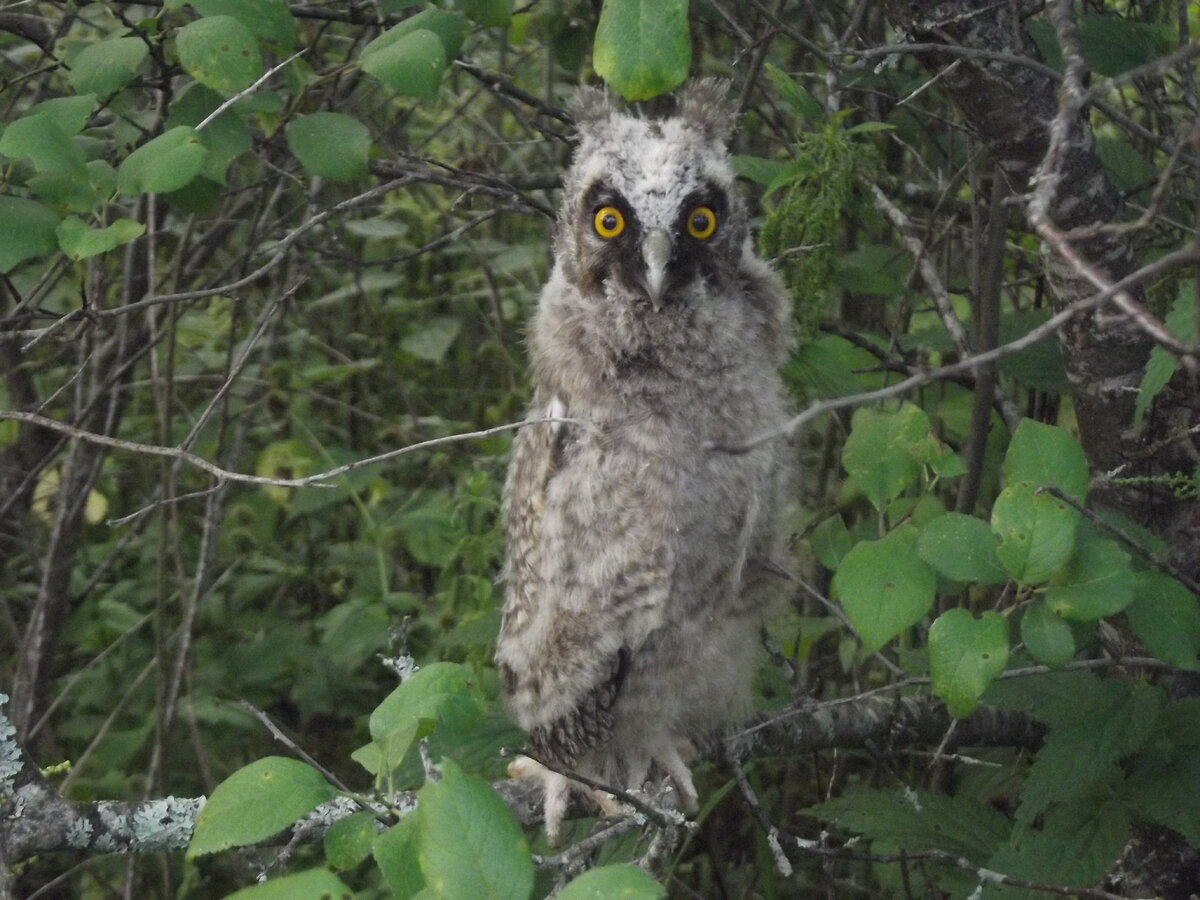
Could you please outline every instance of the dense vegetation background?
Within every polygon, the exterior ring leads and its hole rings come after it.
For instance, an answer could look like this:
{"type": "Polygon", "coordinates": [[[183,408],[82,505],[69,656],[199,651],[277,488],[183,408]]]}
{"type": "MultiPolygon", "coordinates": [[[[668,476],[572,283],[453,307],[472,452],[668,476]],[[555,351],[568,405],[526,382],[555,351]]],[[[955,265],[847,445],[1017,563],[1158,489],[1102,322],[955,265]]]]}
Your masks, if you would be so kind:
{"type": "Polygon", "coordinates": [[[780,897],[1187,896],[1200,889],[1200,746],[1197,468],[1198,6],[1183,0],[979,3],[624,0],[289,3],[279,0],[166,0],[160,3],[8,3],[0,13],[0,662],[0,897],[221,897],[271,876],[239,897],[479,897],[580,896],[780,897]],[[502,550],[497,518],[508,445],[526,400],[522,332],[548,268],[557,181],[571,150],[565,102],[577,84],[598,81],[652,108],[690,74],[728,77],[743,109],[734,148],[762,242],[795,293],[799,348],[784,372],[801,415],[790,428],[802,474],[780,567],[788,598],[771,622],[757,724],[697,764],[704,808],[694,828],[671,818],[669,796],[647,796],[641,817],[594,826],[583,807],[568,846],[548,849],[536,832],[537,802],[506,781],[502,751],[524,741],[501,712],[491,660],[502,550]],[[326,819],[281,839],[270,836],[338,793],[326,819]]]}

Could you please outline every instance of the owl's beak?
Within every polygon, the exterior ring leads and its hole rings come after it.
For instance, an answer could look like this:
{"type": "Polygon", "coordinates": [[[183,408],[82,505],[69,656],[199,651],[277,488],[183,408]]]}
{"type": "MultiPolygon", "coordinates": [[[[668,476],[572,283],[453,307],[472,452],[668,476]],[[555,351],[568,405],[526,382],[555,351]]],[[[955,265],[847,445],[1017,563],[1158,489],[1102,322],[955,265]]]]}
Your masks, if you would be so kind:
{"type": "Polygon", "coordinates": [[[669,234],[662,228],[651,228],[646,233],[641,245],[642,255],[645,266],[645,285],[652,304],[656,311],[661,308],[661,302],[666,281],[667,267],[671,254],[671,240],[669,234]]]}

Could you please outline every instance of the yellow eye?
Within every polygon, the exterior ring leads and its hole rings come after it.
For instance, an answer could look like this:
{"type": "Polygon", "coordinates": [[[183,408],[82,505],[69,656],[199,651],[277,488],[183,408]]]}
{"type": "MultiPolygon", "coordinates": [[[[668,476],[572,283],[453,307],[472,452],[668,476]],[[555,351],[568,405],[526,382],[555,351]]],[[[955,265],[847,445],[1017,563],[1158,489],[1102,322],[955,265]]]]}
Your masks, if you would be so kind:
{"type": "Polygon", "coordinates": [[[606,240],[614,238],[621,234],[625,227],[625,221],[621,212],[615,206],[604,206],[597,210],[594,217],[594,227],[598,235],[606,240]]]}
{"type": "Polygon", "coordinates": [[[688,215],[687,226],[688,233],[694,238],[701,240],[705,240],[712,236],[717,226],[717,219],[713,210],[707,206],[698,206],[688,215]]]}

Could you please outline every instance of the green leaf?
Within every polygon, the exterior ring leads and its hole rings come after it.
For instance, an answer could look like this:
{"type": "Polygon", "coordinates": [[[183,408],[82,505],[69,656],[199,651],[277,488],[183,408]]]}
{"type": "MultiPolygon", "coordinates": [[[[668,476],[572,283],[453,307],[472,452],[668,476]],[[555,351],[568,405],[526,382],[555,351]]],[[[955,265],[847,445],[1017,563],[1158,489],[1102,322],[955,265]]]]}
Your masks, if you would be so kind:
{"type": "Polygon", "coordinates": [[[763,186],[770,184],[790,163],[781,161],[745,155],[733,155],[732,160],[733,168],[737,176],[763,186]]]}
{"type": "Polygon", "coordinates": [[[825,120],[825,112],[820,103],[812,96],[810,92],[775,65],[766,63],[764,69],[775,90],[790,107],[811,123],[815,124],[825,120]]]}
{"type": "Polygon", "coordinates": [[[122,37],[86,45],[71,62],[68,79],[76,94],[94,94],[104,98],[119,90],[132,79],[148,55],[148,46],[142,39],[134,37],[122,37]]]}
{"type": "Polygon", "coordinates": [[[910,525],[903,525],[878,541],[862,541],[847,553],[833,580],[833,588],[854,627],[862,639],[865,652],[872,653],[910,626],[921,620],[933,604],[936,580],[934,570],[915,554],[917,531],[910,525]]]}
{"type": "MultiPolygon", "coordinates": [[[[1178,365],[1178,358],[1169,351],[1156,344],[1151,351],[1135,403],[1134,428],[1140,428],[1146,411],[1155,397],[1170,380],[1178,365]]],[[[1164,321],[1167,330],[1178,339],[1188,344],[1194,344],[1197,335],[1196,304],[1194,300],[1191,282],[1185,282],[1180,285],[1171,308],[1164,321]]]]}
{"type": "Polygon", "coordinates": [[[451,731],[466,731],[482,717],[483,708],[477,680],[469,667],[457,663],[437,662],[420,669],[384,699],[372,713],[369,722],[370,733],[381,754],[378,774],[398,766],[414,741],[431,733],[440,721],[451,731]]]}
{"type": "Polygon", "coordinates": [[[83,130],[96,104],[96,94],[88,94],[54,98],[37,103],[25,112],[22,118],[30,118],[34,116],[42,116],[52,120],[65,134],[74,135],[83,130]]]}
{"type": "Polygon", "coordinates": [[[1002,466],[1008,485],[1029,481],[1036,487],[1054,485],[1069,496],[1081,502],[1086,496],[1089,481],[1087,460],[1077,440],[1062,429],[1023,418],[1012,437],[1002,466]]]}
{"type": "Polygon", "coordinates": [[[410,814],[375,840],[373,853],[380,870],[395,898],[415,898],[426,886],[421,872],[418,848],[419,822],[418,815],[410,814]]]}
{"type": "Polygon", "coordinates": [[[593,65],[597,74],[627,100],[645,100],[678,87],[687,76],[691,60],[691,43],[687,18],[688,0],[604,0],[594,37],[593,65]]]}
{"type": "Polygon", "coordinates": [[[1080,514],[1047,493],[1037,493],[1034,483],[1022,482],[1006,487],[997,498],[993,506],[991,526],[1000,539],[996,552],[997,558],[1008,573],[1022,584],[1033,585],[1045,582],[1066,565],[1074,547],[1080,514]]]}
{"type": "Polygon", "coordinates": [[[229,15],[213,15],[191,22],[178,31],[176,40],[180,61],[187,72],[198,81],[215,90],[236,92],[248,87],[262,74],[261,52],[253,34],[240,20],[229,15]]]}
{"type": "Polygon", "coordinates": [[[513,0],[461,0],[461,6],[467,17],[483,26],[500,26],[507,25],[512,15],[513,5],[513,0]]]}
{"type": "Polygon", "coordinates": [[[1100,682],[1099,703],[1093,705],[1073,724],[1052,728],[1031,766],[1021,791],[1021,803],[1016,815],[1018,824],[1027,825],[1053,803],[1081,798],[1096,784],[1113,776],[1115,762],[1139,749],[1152,731],[1162,706],[1161,690],[1143,683],[1123,681],[1100,682]]]}
{"type": "MultiPolygon", "coordinates": [[[[987,863],[988,869],[1039,883],[1082,887],[1096,884],[1120,856],[1130,834],[1129,813],[1117,802],[1098,802],[1090,797],[1087,801],[1065,805],[1050,811],[1040,829],[1016,829],[1010,840],[987,863]]],[[[1038,900],[1048,895],[1042,891],[1031,890],[1015,893],[1006,889],[1000,896],[1007,898],[1017,896],[1038,900]]]]}
{"type": "Polygon", "coordinates": [[[1200,600],[1179,582],[1164,573],[1153,571],[1136,573],[1133,584],[1135,601],[1124,611],[1135,633],[1155,657],[1181,669],[1200,670],[1200,600]]]}
{"type": "Polygon", "coordinates": [[[322,803],[336,796],[336,792],[315,769],[305,763],[282,757],[267,757],[239,769],[218,785],[197,816],[195,829],[186,854],[189,859],[266,839],[287,827],[322,803]]]}
{"type": "Polygon", "coordinates": [[[799,385],[818,397],[837,397],[853,395],[866,389],[864,383],[855,370],[873,365],[876,361],[868,352],[851,344],[840,337],[828,336],[805,342],[792,356],[785,365],[783,374],[789,382],[799,385]]]}
{"type": "Polygon", "coordinates": [[[289,147],[309,174],[336,180],[351,180],[363,177],[367,172],[367,161],[371,143],[370,133],[362,123],[347,114],[320,112],[315,114],[297,116],[287,127],[286,138],[289,147]]]}
{"type": "Polygon", "coordinates": [[[977,518],[957,513],[947,513],[934,519],[926,525],[917,543],[917,554],[943,576],[956,581],[971,583],[1000,584],[1007,578],[996,554],[997,537],[987,523],[977,518]]]}
{"type": "Polygon", "coordinates": [[[406,511],[397,518],[396,523],[404,539],[405,548],[415,561],[424,565],[440,568],[449,563],[456,554],[463,535],[461,526],[456,522],[454,505],[449,496],[443,493],[434,493],[419,505],[406,511]]]}
{"type": "Polygon", "coordinates": [[[60,217],[42,204],[29,199],[0,195],[0,272],[8,273],[25,260],[51,253],[58,249],[56,230],[60,217]]]}
{"type": "Polygon", "coordinates": [[[197,175],[203,166],[207,152],[194,128],[180,125],[155,138],[133,152],[122,163],[117,174],[117,187],[119,192],[126,195],[145,193],[166,193],[183,187],[197,175]]]}
{"type": "Polygon", "coordinates": [[[380,38],[368,45],[361,56],[360,63],[363,70],[401,94],[431,101],[435,99],[442,76],[449,63],[442,40],[429,29],[406,30],[398,39],[372,50],[380,38]]]}
{"type": "Polygon", "coordinates": [[[962,717],[972,712],[986,688],[1004,669],[1007,662],[1009,649],[1007,621],[996,612],[987,611],[978,620],[965,608],[952,608],[943,613],[930,627],[928,639],[932,690],[942,699],[953,716],[962,717]]]}
{"type": "Polygon", "coordinates": [[[916,455],[916,449],[929,432],[929,418],[918,406],[905,402],[895,411],[862,407],[854,411],[851,422],[851,432],[842,451],[842,465],[863,491],[868,500],[878,509],[883,509],[889,501],[898,496],[916,481],[921,472],[921,464],[916,455]]]}
{"type": "Polygon", "coordinates": [[[401,350],[420,359],[436,364],[443,362],[450,347],[458,336],[463,324],[461,319],[447,316],[435,316],[428,319],[420,329],[404,337],[400,343],[401,350]]]}
{"type": "Polygon", "coordinates": [[[1027,650],[1038,662],[1052,666],[1060,666],[1071,660],[1075,656],[1076,648],[1074,636],[1070,626],[1042,600],[1036,600],[1026,610],[1021,621],[1021,636],[1027,650]]]}
{"type": "Polygon", "coordinates": [[[282,54],[290,54],[295,44],[295,21],[285,0],[189,0],[190,4],[203,16],[233,16],[255,36],[282,54]]]}
{"type": "Polygon", "coordinates": [[[366,45],[360,55],[360,61],[370,55],[386,50],[405,37],[415,31],[422,30],[433,32],[443,44],[445,60],[452,60],[459,54],[463,42],[469,31],[469,25],[461,15],[441,9],[427,9],[390,28],[366,45]]]}
{"type": "Polygon", "coordinates": [[[639,867],[626,863],[618,863],[591,869],[572,881],[556,896],[558,900],[660,900],[667,896],[665,888],[639,867]]]}
{"type": "Polygon", "coordinates": [[[37,172],[84,172],[85,155],[73,138],[60,127],[54,118],[36,115],[20,118],[8,125],[0,139],[0,153],[13,159],[30,158],[37,172]]]}
{"type": "Polygon", "coordinates": [[[972,797],[957,795],[953,797],[920,789],[904,788],[878,789],[852,785],[839,796],[805,809],[806,814],[911,852],[939,850],[980,863],[991,855],[1010,830],[1007,819],[993,807],[972,797]]]}
{"type": "Polygon", "coordinates": [[[119,219],[103,229],[90,229],[85,222],[76,216],[68,216],[58,227],[56,231],[60,248],[67,256],[76,261],[109,251],[142,235],[146,231],[143,224],[130,219],[119,219]]]}
{"type": "Polygon", "coordinates": [[[840,515],[836,514],[824,520],[815,528],[810,536],[810,545],[814,555],[820,564],[831,571],[836,571],[840,566],[844,558],[853,546],[853,540],[840,515]]]}
{"type": "Polygon", "coordinates": [[[1083,531],[1067,566],[1055,576],[1045,594],[1045,600],[1048,607],[1063,618],[1075,621],[1092,621],[1119,612],[1132,602],[1134,584],[1129,555],[1114,541],[1091,531],[1083,531]]]}
{"type": "Polygon", "coordinates": [[[439,896],[480,900],[527,900],[532,892],[534,872],[528,846],[520,826],[495,790],[484,779],[464,774],[451,759],[442,759],[443,777],[441,781],[427,783],[420,791],[418,811],[420,826],[418,838],[421,869],[426,882],[439,896]]]}
{"type": "Polygon", "coordinates": [[[355,895],[353,890],[343,883],[336,875],[324,868],[316,868],[251,886],[237,891],[226,896],[224,900],[353,900],[355,895]]]}
{"type": "MultiPolygon", "coordinates": [[[[200,133],[201,142],[208,152],[200,173],[216,183],[223,184],[228,166],[239,156],[252,146],[253,141],[244,118],[236,110],[228,110],[207,123],[200,133]]],[[[224,101],[221,94],[197,82],[192,82],[182,89],[173,100],[163,130],[168,130],[181,125],[194,127],[200,123],[224,101]]]]}
{"type": "Polygon", "coordinates": [[[373,846],[379,834],[377,827],[379,822],[371,812],[362,811],[336,821],[329,827],[324,839],[324,850],[326,859],[329,865],[337,869],[347,870],[354,868],[371,854],[373,846]]]}
{"type": "Polygon", "coordinates": [[[1114,76],[1170,53],[1174,46],[1174,34],[1164,25],[1140,22],[1118,15],[1094,15],[1082,15],[1078,23],[1084,59],[1090,68],[1102,76],[1114,76]]]}

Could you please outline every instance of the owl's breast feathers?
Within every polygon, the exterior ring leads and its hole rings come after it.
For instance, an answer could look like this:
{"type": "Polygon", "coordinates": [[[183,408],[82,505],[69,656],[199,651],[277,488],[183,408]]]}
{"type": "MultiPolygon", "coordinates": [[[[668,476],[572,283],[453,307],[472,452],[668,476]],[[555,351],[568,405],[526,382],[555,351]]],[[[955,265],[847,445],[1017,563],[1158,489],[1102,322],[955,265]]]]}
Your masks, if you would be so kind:
{"type": "MultiPolygon", "coordinates": [[[[681,735],[696,732],[693,722],[717,722],[740,713],[744,662],[725,662],[723,655],[746,657],[745,636],[758,609],[746,601],[740,580],[746,556],[769,553],[778,455],[772,450],[728,457],[704,449],[705,440],[747,434],[783,410],[769,361],[761,377],[748,378],[741,364],[712,370],[715,383],[680,386],[678,390],[624,392],[611,383],[589,385],[590,391],[565,399],[561,385],[539,387],[531,419],[561,413],[584,424],[528,425],[518,433],[506,488],[507,555],[505,608],[496,654],[510,709],[540,756],[568,765],[608,743],[630,711],[652,718],[643,727],[681,735]],[[726,676],[736,686],[714,685],[706,708],[705,681],[726,676]],[[647,691],[665,695],[649,703],[647,691]]],[[[638,377],[653,377],[654,361],[649,359],[638,377]]]]}

